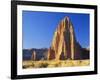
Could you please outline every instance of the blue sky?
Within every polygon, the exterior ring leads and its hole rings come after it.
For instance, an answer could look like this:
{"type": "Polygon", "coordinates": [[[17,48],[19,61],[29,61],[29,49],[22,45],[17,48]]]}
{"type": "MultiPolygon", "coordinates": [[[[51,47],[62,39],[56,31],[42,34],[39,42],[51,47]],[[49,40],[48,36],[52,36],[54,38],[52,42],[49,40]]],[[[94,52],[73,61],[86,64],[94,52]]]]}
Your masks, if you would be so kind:
{"type": "Polygon", "coordinates": [[[57,27],[57,26],[62,19],[66,16],[68,16],[70,19],[72,23],[74,28],[75,34],[77,40],[81,45],[83,47],[89,47],[89,27],[90,25],[89,16],[90,18],[89,14],[75,13],[69,13],[53,12],[43,12],[27,11],[23,11],[22,14],[22,23],[23,33],[22,31],[23,37],[23,47],[24,49],[35,48],[49,48],[51,44],[53,37],[53,35],[57,27]]]}

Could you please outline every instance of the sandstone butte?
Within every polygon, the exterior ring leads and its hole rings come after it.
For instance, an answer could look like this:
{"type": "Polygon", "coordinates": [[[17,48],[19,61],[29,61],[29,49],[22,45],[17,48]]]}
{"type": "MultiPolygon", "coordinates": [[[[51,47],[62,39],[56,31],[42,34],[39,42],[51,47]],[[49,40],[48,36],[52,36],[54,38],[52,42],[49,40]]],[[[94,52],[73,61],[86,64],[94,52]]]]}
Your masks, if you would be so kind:
{"type": "Polygon", "coordinates": [[[85,50],[87,49],[81,47],[81,46],[78,42],[75,36],[74,28],[72,23],[70,19],[68,19],[70,18],[66,16],[65,18],[64,16],[64,20],[63,18],[60,23],[58,25],[55,32],[54,33],[53,39],[50,47],[48,50],[48,52],[47,59],[50,60],[65,60],[69,59],[73,60],[88,59],[89,59],[89,50],[85,50]]]}

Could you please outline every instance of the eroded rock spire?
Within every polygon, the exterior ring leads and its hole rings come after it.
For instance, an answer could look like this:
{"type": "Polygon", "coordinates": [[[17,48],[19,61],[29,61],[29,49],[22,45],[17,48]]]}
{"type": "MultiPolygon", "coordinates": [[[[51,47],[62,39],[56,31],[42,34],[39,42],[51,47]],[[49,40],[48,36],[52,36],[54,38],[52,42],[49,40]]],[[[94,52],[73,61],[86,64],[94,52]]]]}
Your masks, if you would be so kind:
{"type": "Polygon", "coordinates": [[[62,19],[60,23],[59,23],[57,28],[54,34],[53,39],[51,45],[51,46],[48,51],[48,60],[50,60],[54,59],[58,60],[61,59],[59,60],[74,59],[80,59],[81,57],[80,52],[81,54],[81,49],[82,49],[78,42],[77,43],[74,31],[73,26],[69,18],[69,17],[66,16],[63,20],[62,19]]]}

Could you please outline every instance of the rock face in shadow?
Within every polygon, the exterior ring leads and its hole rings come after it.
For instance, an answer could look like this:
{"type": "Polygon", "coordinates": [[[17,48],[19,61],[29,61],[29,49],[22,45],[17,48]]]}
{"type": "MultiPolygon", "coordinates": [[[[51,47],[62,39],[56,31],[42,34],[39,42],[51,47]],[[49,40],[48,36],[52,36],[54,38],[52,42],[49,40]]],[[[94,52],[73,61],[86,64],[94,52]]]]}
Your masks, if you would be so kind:
{"type": "Polygon", "coordinates": [[[33,48],[31,49],[23,49],[23,60],[31,60],[35,61],[42,60],[47,60],[47,56],[46,58],[48,49],[46,48],[39,49],[33,48]]]}
{"type": "Polygon", "coordinates": [[[32,53],[31,60],[34,60],[35,62],[36,58],[36,51],[33,51],[32,53]]]}
{"type": "Polygon", "coordinates": [[[58,25],[58,26],[54,34],[52,42],[50,48],[48,50],[48,54],[47,59],[50,60],[54,60],[52,59],[59,60],[64,60],[71,59],[76,60],[80,59],[78,60],[83,59],[89,59],[89,50],[83,49],[76,39],[74,29],[72,24],[69,18],[70,17],[65,17],[58,25]]]}

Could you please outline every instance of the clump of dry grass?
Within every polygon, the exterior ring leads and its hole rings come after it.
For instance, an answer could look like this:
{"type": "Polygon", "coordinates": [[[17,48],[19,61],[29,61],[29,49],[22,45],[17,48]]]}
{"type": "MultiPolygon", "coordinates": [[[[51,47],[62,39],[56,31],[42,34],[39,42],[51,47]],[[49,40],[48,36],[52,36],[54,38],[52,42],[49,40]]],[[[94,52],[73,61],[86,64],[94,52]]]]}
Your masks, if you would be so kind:
{"type": "Polygon", "coordinates": [[[49,64],[47,63],[41,63],[40,66],[40,68],[44,68],[48,67],[49,64]]]}

